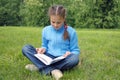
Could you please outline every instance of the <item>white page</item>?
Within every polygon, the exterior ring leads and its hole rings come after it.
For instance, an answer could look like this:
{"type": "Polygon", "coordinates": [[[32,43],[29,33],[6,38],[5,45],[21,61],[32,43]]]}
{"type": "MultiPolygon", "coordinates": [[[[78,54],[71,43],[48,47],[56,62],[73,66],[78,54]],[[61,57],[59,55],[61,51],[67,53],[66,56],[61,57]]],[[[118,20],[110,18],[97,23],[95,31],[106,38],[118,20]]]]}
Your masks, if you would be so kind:
{"type": "Polygon", "coordinates": [[[48,56],[44,54],[38,54],[40,53],[33,55],[36,57],[41,61],[47,65],[49,65],[59,61],[65,58],[66,57],[61,56],[53,59],[48,56]]]}
{"type": "Polygon", "coordinates": [[[34,55],[40,60],[47,65],[49,65],[53,60],[53,59],[43,54],[39,54],[39,53],[34,55]]]}
{"type": "Polygon", "coordinates": [[[59,56],[61,57],[54,58],[52,62],[53,63],[57,62],[65,58],[64,56],[59,56]]]}

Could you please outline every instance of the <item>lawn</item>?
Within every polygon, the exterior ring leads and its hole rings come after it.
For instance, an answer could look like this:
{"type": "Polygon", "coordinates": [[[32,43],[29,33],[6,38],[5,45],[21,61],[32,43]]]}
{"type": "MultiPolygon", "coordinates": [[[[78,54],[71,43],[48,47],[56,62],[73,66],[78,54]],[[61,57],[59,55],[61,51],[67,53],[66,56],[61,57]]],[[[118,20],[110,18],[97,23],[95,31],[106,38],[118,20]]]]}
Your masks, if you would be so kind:
{"type": "MultiPolygon", "coordinates": [[[[62,80],[120,80],[120,30],[115,29],[103,30],[96,29],[92,30],[86,29],[76,29],[78,37],[80,49],[81,49],[81,53],[80,57],[81,61],[81,65],[79,65],[73,69],[69,71],[64,72],[64,76],[62,80]]],[[[21,51],[22,47],[26,44],[31,44],[36,47],[40,47],[41,45],[41,34],[42,28],[34,27],[0,27],[0,80],[54,80],[49,76],[42,75],[38,72],[31,72],[25,69],[25,65],[31,63],[28,59],[23,56],[21,51]]]]}

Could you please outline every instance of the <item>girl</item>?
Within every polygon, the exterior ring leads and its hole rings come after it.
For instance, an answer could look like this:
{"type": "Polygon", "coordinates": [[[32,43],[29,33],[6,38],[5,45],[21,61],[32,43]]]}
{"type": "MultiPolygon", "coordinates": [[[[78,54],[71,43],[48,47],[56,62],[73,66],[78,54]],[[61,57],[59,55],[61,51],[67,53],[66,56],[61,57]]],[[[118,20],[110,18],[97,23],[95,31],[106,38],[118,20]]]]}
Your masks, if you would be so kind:
{"type": "Polygon", "coordinates": [[[47,75],[48,74],[52,75],[56,80],[58,80],[63,76],[62,72],[66,70],[70,69],[76,66],[79,62],[79,58],[80,50],[78,46],[78,41],[76,31],[71,27],[66,25],[65,21],[66,15],[66,11],[64,7],[60,5],[57,5],[50,7],[48,13],[50,20],[51,25],[45,27],[42,31],[42,47],[40,48],[36,48],[36,50],[33,46],[29,45],[25,45],[22,50],[23,54],[34,64],[30,64],[26,65],[26,69],[33,70],[38,70],[42,73],[47,75]],[[34,54],[43,54],[47,55],[53,59],[59,56],[63,56],[66,58],[60,61],[50,65],[46,65],[39,60],[35,57],[34,58],[34,54]]]}

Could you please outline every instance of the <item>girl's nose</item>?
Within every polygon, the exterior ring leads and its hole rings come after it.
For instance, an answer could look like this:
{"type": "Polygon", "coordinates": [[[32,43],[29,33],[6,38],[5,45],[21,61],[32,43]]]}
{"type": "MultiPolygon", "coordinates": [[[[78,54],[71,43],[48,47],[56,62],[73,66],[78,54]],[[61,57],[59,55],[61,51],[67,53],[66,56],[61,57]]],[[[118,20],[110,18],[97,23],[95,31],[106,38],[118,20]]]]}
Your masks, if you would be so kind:
{"type": "Polygon", "coordinates": [[[55,23],[55,26],[57,26],[57,23],[55,23]]]}

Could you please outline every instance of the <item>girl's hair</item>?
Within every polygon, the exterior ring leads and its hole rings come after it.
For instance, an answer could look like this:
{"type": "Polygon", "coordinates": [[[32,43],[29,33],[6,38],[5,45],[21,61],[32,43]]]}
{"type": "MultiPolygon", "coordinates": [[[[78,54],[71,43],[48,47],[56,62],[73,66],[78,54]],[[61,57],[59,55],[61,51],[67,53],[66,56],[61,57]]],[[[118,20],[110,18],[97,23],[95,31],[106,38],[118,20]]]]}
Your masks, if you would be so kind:
{"type": "MultiPolygon", "coordinates": [[[[64,18],[66,17],[66,9],[61,5],[54,5],[56,6],[51,6],[49,9],[48,14],[49,16],[54,15],[58,15],[64,18]]],[[[65,31],[64,29],[64,35],[63,33],[64,40],[69,39],[69,35],[67,29],[67,25],[65,21],[64,23],[64,27],[65,31]]]]}

